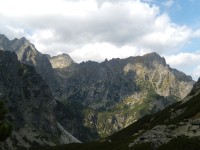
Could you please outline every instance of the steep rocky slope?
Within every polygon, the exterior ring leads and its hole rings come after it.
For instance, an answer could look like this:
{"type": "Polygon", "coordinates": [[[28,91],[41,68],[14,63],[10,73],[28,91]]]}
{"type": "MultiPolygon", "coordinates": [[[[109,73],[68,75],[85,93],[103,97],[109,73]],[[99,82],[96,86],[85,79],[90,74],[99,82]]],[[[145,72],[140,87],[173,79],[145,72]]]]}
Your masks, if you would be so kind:
{"type": "MultiPolygon", "coordinates": [[[[127,127],[104,139],[94,142],[86,144],[72,144],[60,146],[49,147],[45,149],[52,150],[62,149],[73,150],[90,150],[94,149],[99,150],[105,149],[103,150],[170,150],[198,150],[200,147],[200,85],[200,78],[186,98],[184,98],[183,101],[177,102],[161,111],[151,115],[147,115],[143,117],[134,123],[127,127]]],[[[46,148],[40,148],[41,150],[46,148]]]]}
{"type": "MultiPolygon", "coordinates": [[[[127,126],[146,114],[154,113],[185,97],[191,89],[194,82],[190,76],[187,76],[183,73],[171,68],[166,64],[165,59],[155,53],[151,53],[143,56],[134,57],[130,57],[126,59],[114,59],[100,63],[89,61],[73,65],[63,68],[56,69],[57,73],[57,78],[63,90],[57,98],[68,107],[76,105],[77,110],[77,102],[80,107],[78,108],[82,115],[78,117],[83,122],[85,126],[97,132],[100,137],[104,137],[127,126]]],[[[61,118],[60,122],[67,126],[65,118],[61,118]]],[[[73,130],[73,134],[80,136],[75,133],[79,131],[73,130]]]]}
{"type": "Polygon", "coordinates": [[[15,53],[7,51],[0,51],[0,100],[4,99],[9,112],[7,117],[13,127],[12,135],[4,142],[0,144],[0,148],[5,150],[20,148],[20,149],[40,145],[51,145],[62,144],[72,142],[79,142],[77,140],[68,134],[64,130],[61,126],[57,124],[56,116],[55,114],[56,102],[53,97],[50,90],[47,85],[41,77],[36,72],[34,68],[26,65],[19,62],[15,53]]]}

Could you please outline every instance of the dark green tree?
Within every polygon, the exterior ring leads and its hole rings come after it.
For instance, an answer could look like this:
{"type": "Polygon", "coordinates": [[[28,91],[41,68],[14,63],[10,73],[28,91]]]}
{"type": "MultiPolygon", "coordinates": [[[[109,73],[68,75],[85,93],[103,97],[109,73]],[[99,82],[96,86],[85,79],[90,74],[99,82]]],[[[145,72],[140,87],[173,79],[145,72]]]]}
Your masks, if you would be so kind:
{"type": "Polygon", "coordinates": [[[0,100],[0,141],[6,140],[5,139],[9,136],[10,136],[12,131],[12,127],[11,124],[6,121],[6,115],[8,112],[9,111],[5,108],[5,104],[3,100],[0,100]]]}

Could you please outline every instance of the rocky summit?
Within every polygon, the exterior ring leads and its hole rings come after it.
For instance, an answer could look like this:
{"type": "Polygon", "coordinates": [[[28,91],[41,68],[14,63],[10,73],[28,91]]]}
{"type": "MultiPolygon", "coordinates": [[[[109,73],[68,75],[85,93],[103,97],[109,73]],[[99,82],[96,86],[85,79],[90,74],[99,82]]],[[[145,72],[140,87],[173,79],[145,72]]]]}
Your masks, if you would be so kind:
{"type": "Polygon", "coordinates": [[[63,54],[65,53],[58,55],[57,56],[49,57],[50,62],[53,68],[65,68],[73,64],[74,62],[68,54],[63,54]]]}
{"type": "Polygon", "coordinates": [[[11,137],[7,138],[6,142],[0,143],[0,149],[5,150],[13,149],[11,150],[28,148],[41,145],[54,145],[67,143],[72,142],[80,142],[73,137],[74,136],[69,136],[61,125],[58,125],[55,112],[56,105],[56,101],[54,99],[48,86],[35,70],[33,67],[23,64],[18,61],[17,56],[14,52],[4,51],[0,51],[0,100],[5,102],[8,112],[7,119],[10,123],[13,129],[11,137]]]}

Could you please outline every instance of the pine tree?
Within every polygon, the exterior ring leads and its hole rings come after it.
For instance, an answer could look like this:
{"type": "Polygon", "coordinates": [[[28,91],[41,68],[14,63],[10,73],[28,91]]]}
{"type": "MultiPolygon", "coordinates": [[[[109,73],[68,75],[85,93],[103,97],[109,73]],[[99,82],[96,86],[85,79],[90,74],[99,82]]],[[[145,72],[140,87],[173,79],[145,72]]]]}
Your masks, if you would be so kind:
{"type": "Polygon", "coordinates": [[[8,112],[6,108],[5,109],[5,104],[3,100],[0,100],[0,141],[6,140],[5,139],[9,136],[10,136],[12,131],[12,127],[6,120],[6,115],[8,112]]]}

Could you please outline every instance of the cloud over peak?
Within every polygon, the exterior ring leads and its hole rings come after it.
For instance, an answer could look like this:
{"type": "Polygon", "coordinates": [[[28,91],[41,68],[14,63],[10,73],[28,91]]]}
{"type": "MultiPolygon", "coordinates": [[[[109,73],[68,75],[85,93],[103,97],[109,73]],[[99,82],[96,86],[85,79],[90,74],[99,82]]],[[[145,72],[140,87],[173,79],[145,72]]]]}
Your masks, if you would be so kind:
{"type": "MultiPolygon", "coordinates": [[[[140,55],[146,52],[155,51],[162,55],[169,55],[173,53],[178,53],[182,45],[188,42],[193,38],[199,38],[200,36],[199,30],[196,31],[185,25],[179,25],[171,21],[169,15],[165,13],[161,13],[159,6],[153,4],[153,0],[41,0],[8,0],[0,2],[0,16],[1,20],[0,25],[0,32],[11,38],[26,36],[32,43],[36,45],[37,49],[44,53],[48,53],[54,55],[63,52],[71,54],[74,59],[79,62],[88,59],[100,61],[104,60],[105,58],[120,57],[127,57],[131,55],[140,55]]],[[[164,4],[169,7],[173,4],[174,0],[169,0],[164,4]]]]}

